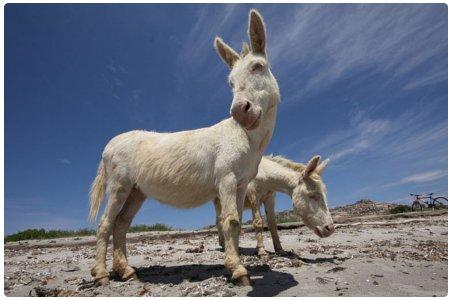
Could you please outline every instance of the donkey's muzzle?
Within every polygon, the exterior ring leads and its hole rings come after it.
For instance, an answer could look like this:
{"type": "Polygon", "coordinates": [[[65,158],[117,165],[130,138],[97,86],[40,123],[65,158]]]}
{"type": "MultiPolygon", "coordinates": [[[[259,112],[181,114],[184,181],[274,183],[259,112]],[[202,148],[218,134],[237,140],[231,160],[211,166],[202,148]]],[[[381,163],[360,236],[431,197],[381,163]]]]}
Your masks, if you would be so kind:
{"type": "Polygon", "coordinates": [[[314,231],[319,237],[324,238],[329,236],[333,234],[335,230],[335,228],[333,224],[327,224],[329,225],[321,226],[317,226],[314,230],[314,231]]]}
{"type": "Polygon", "coordinates": [[[233,104],[230,111],[231,115],[235,121],[247,130],[251,130],[255,129],[259,126],[262,109],[258,107],[250,102],[246,100],[241,100],[243,101],[238,101],[233,104]]]}

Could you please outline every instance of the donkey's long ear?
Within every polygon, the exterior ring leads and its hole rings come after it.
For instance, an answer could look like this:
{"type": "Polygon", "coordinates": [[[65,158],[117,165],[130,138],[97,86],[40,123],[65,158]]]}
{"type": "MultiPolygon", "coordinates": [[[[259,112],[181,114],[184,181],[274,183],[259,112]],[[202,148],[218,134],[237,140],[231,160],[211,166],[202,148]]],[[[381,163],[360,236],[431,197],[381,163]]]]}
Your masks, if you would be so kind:
{"type": "Polygon", "coordinates": [[[239,56],[230,46],[223,42],[223,41],[220,37],[216,37],[214,43],[215,48],[219,55],[226,64],[231,68],[232,68],[234,64],[239,58],[239,56]]]}
{"type": "Polygon", "coordinates": [[[252,49],[254,53],[259,54],[265,56],[266,54],[265,47],[266,49],[266,35],[264,22],[262,17],[260,13],[256,10],[252,9],[249,16],[249,22],[248,33],[251,43],[252,49]]]}
{"type": "Polygon", "coordinates": [[[316,171],[319,175],[321,175],[326,167],[330,160],[328,159],[327,159],[323,161],[317,166],[316,171]]]}
{"type": "Polygon", "coordinates": [[[317,167],[319,163],[321,157],[318,155],[316,155],[309,161],[304,171],[304,176],[309,176],[317,167]]]}

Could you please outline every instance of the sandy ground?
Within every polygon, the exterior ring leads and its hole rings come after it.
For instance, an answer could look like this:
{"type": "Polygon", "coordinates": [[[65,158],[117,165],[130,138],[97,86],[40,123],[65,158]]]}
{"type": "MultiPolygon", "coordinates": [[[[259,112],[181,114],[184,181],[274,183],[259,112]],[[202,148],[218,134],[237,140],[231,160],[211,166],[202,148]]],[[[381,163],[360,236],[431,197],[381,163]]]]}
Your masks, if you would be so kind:
{"type": "MultiPolygon", "coordinates": [[[[33,241],[18,249],[5,249],[5,295],[10,296],[62,295],[71,296],[282,296],[446,296],[448,288],[448,233],[447,214],[405,224],[384,226],[364,225],[338,228],[333,236],[321,240],[305,227],[280,231],[281,241],[286,253],[280,255],[271,253],[268,260],[262,260],[256,255],[254,233],[246,233],[241,236],[241,257],[249,271],[253,284],[250,288],[234,286],[229,282],[227,271],[223,268],[224,253],[218,247],[217,238],[215,234],[157,240],[142,239],[128,244],[129,262],[138,269],[139,281],[122,282],[113,279],[107,287],[93,287],[89,271],[94,261],[94,247],[87,245],[66,245],[49,248],[39,247],[32,249],[33,241]]],[[[265,244],[268,251],[274,251],[269,234],[265,232],[265,244]]],[[[107,266],[111,267],[111,257],[109,253],[107,266]]],[[[80,242],[80,238],[71,240],[80,242]]]]}

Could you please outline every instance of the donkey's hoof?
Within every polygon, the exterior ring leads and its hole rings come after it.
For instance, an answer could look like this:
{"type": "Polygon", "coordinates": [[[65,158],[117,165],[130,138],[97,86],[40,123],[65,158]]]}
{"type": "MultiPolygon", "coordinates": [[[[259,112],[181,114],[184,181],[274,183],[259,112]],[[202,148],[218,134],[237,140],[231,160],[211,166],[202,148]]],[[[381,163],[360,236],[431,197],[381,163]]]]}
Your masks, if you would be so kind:
{"type": "Polygon", "coordinates": [[[237,267],[232,274],[231,280],[233,284],[241,286],[247,286],[251,285],[250,280],[250,276],[249,278],[246,268],[241,265],[237,267]]]}
{"type": "Polygon", "coordinates": [[[104,286],[109,284],[109,276],[105,276],[103,277],[95,278],[94,281],[95,286],[104,286]]]}
{"type": "Polygon", "coordinates": [[[268,253],[263,249],[257,249],[258,256],[262,257],[261,258],[265,256],[268,256],[268,253]]]}
{"type": "Polygon", "coordinates": [[[245,275],[237,278],[232,278],[232,283],[237,286],[251,286],[251,281],[249,275],[245,275]]]}
{"type": "Polygon", "coordinates": [[[131,280],[138,280],[138,277],[136,273],[135,269],[129,266],[127,266],[125,270],[125,271],[122,276],[122,280],[126,281],[131,280]]]}
{"type": "Polygon", "coordinates": [[[268,262],[270,258],[268,253],[263,253],[265,254],[259,254],[259,257],[262,262],[268,262]]]}

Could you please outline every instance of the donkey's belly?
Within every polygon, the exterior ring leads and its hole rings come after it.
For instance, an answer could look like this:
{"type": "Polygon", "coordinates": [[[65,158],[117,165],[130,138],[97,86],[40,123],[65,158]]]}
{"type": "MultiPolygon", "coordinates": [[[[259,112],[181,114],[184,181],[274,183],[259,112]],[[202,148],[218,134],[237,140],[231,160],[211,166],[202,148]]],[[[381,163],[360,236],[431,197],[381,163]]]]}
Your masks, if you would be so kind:
{"type": "Polygon", "coordinates": [[[166,185],[155,184],[149,183],[143,187],[139,186],[146,196],[154,199],[162,203],[179,208],[190,208],[199,206],[215,198],[217,194],[214,187],[209,188],[180,185],[175,186],[170,184],[166,185]]]}
{"type": "Polygon", "coordinates": [[[169,205],[182,208],[188,208],[201,205],[211,200],[216,196],[214,163],[215,159],[214,149],[207,142],[206,145],[196,141],[195,137],[178,134],[169,134],[165,139],[149,140],[138,150],[133,169],[138,170],[134,177],[139,188],[149,197],[169,205]]]}

